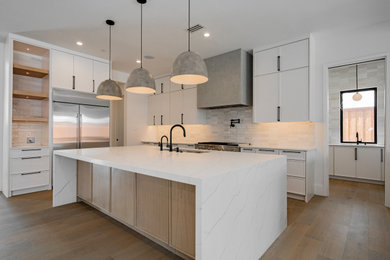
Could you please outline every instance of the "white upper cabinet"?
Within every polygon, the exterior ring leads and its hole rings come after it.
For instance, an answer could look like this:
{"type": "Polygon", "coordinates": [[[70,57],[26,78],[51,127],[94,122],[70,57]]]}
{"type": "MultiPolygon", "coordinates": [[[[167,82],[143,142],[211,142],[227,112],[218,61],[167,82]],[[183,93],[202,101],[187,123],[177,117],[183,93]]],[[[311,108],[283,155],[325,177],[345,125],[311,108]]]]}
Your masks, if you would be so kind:
{"type": "Polygon", "coordinates": [[[180,84],[175,83],[171,82],[170,92],[172,92],[179,91],[183,89],[183,86],[180,84]]]}
{"type": "Polygon", "coordinates": [[[157,95],[157,97],[159,100],[159,115],[158,113],[159,119],[158,124],[162,125],[166,125],[170,124],[170,97],[169,93],[163,93],[165,94],[157,95]]]}
{"type": "Polygon", "coordinates": [[[308,39],[289,44],[281,46],[279,49],[280,63],[280,70],[283,71],[300,68],[309,66],[309,54],[308,50],[309,50],[308,39]]]}
{"type": "Polygon", "coordinates": [[[160,100],[157,95],[150,95],[148,98],[148,121],[147,119],[148,125],[156,125],[157,123],[157,117],[159,112],[159,108],[160,104],[159,105],[160,100]]]}
{"type": "Polygon", "coordinates": [[[93,91],[93,60],[86,58],[78,56],[74,56],[74,67],[75,85],[75,89],[79,91],[92,93],[93,91]]]}
{"type": "Polygon", "coordinates": [[[309,104],[308,103],[309,98],[308,87],[308,68],[304,66],[304,68],[286,71],[280,73],[280,121],[284,122],[305,121],[309,121],[308,108],[309,104]]]}
{"type": "Polygon", "coordinates": [[[170,123],[171,125],[178,124],[182,124],[183,103],[183,91],[175,91],[171,93],[170,94],[170,123]]]}
{"type": "Polygon", "coordinates": [[[58,88],[69,89],[73,89],[73,55],[63,52],[55,50],[51,50],[51,73],[50,78],[51,76],[52,87],[58,88]]]}
{"type": "Polygon", "coordinates": [[[253,92],[254,104],[256,104],[253,111],[254,121],[257,122],[273,122],[278,120],[279,93],[279,75],[276,73],[255,77],[254,80],[253,92]]]}
{"type": "Polygon", "coordinates": [[[254,56],[253,115],[253,120],[255,123],[266,122],[275,122],[280,121],[285,122],[310,121],[309,112],[309,43],[309,39],[302,40],[262,51],[255,51],[254,56]]]}
{"type": "Polygon", "coordinates": [[[100,83],[109,78],[109,64],[106,62],[96,61],[92,59],[79,56],[56,50],[51,50],[51,75],[52,87],[57,88],[71,89],[84,92],[95,93],[100,83]]]}
{"type": "Polygon", "coordinates": [[[96,93],[98,87],[101,83],[109,78],[109,64],[107,63],[102,62],[98,61],[93,61],[93,92],[96,93]]]}
{"type": "Polygon", "coordinates": [[[197,108],[197,89],[195,88],[191,88],[187,89],[184,89],[182,92],[183,98],[182,96],[183,102],[182,100],[183,106],[181,115],[181,124],[200,124],[205,123],[205,111],[197,108]]]}
{"type": "Polygon", "coordinates": [[[171,85],[170,78],[169,76],[165,76],[167,77],[162,77],[155,80],[156,92],[156,94],[169,93],[171,85]]]}
{"type": "Polygon", "coordinates": [[[279,48],[274,48],[266,50],[256,53],[254,57],[254,76],[264,75],[267,74],[274,73],[278,71],[278,64],[279,48]]]}

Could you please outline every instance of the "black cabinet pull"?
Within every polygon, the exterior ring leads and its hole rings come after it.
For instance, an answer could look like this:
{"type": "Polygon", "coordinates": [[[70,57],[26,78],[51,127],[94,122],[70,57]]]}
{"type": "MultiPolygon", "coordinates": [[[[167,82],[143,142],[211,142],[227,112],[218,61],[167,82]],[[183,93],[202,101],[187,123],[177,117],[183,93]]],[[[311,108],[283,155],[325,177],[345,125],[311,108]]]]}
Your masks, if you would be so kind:
{"type": "Polygon", "coordinates": [[[93,93],[95,93],[95,80],[93,80],[93,93]]]}
{"type": "Polygon", "coordinates": [[[181,88],[183,91],[184,88],[184,84],[181,84],[181,88]]]}
{"type": "Polygon", "coordinates": [[[184,124],[184,115],[185,114],[181,113],[181,124],[184,124]]]}
{"type": "Polygon", "coordinates": [[[355,161],[358,159],[357,154],[357,148],[355,148],[355,161]]]}
{"type": "Polygon", "coordinates": [[[72,88],[74,91],[75,87],[75,76],[73,76],[73,84],[72,88]]]}
{"type": "Polygon", "coordinates": [[[42,172],[39,171],[37,172],[24,173],[20,174],[23,176],[28,175],[38,174],[42,172]]]}
{"type": "Polygon", "coordinates": [[[258,149],[258,151],[263,152],[270,152],[274,153],[276,151],[272,149],[258,149]]]}
{"type": "Polygon", "coordinates": [[[156,125],[155,120],[156,116],[154,114],[153,119],[153,125],[156,125]]]}
{"type": "Polygon", "coordinates": [[[283,153],[290,153],[299,154],[302,152],[298,151],[289,151],[283,150],[283,153]]]}
{"type": "Polygon", "coordinates": [[[163,115],[161,115],[161,125],[163,125],[163,115]]]}
{"type": "Polygon", "coordinates": [[[281,70],[280,66],[280,62],[281,58],[280,56],[277,56],[277,71],[280,71],[281,70]]]}
{"type": "Polygon", "coordinates": [[[27,151],[40,151],[43,149],[39,148],[34,148],[30,149],[23,149],[21,150],[22,152],[27,151]]]}
{"type": "Polygon", "coordinates": [[[24,157],[20,158],[23,160],[35,159],[39,159],[43,157],[40,156],[37,156],[33,157],[24,157]]]}
{"type": "Polygon", "coordinates": [[[164,84],[162,82],[160,86],[161,86],[161,93],[164,93],[164,84]]]}
{"type": "Polygon", "coordinates": [[[384,160],[383,147],[381,150],[381,162],[385,161],[384,160]]]}
{"type": "Polygon", "coordinates": [[[277,109],[277,120],[279,123],[280,119],[280,106],[278,106],[277,109]]]}

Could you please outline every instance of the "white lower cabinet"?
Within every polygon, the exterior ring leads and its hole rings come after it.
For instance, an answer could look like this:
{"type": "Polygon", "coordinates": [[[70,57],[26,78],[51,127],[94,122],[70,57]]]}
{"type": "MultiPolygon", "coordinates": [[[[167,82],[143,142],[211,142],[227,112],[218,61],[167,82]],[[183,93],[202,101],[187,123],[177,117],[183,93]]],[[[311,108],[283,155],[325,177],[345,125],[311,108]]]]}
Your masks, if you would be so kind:
{"type": "MultiPolygon", "coordinates": [[[[377,181],[384,181],[383,167],[384,163],[384,152],[383,148],[379,147],[355,146],[329,146],[330,154],[334,153],[333,166],[334,176],[354,178],[377,181]]],[[[329,169],[332,165],[330,162],[329,169]]]]}
{"type": "Polygon", "coordinates": [[[241,152],[253,153],[277,155],[285,155],[287,158],[287,196],[291,198],[300,199],[308,202],[314,195],[314,150],[305,151],[291,150],[284,150],[265,148],[245,148],[241,148],[241,152]]]}
{"type": "Polygon", "coordinates": [[[11,192],[17,191],[17,194],[22,194],[28,192],[29,189],[38,188],[42,188],[42,190],[50,188],[50,161],[49,148],[45,147],[40,148],[29,148],[11,149],[10,154],[10,168],[9,166],[10,182],[11,192]],[[25,192],[22,190],[26,190],[25,192]]]}

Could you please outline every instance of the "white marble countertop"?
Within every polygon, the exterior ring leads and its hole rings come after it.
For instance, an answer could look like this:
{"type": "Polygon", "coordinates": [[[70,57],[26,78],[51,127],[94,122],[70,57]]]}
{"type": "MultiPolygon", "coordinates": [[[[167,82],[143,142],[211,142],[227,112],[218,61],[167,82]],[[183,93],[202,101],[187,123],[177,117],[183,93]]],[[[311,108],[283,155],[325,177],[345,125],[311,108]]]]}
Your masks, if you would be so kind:
{"type": "Polygon", "coordinates": [[[329,144],[329,146],[337,146],[354,147],[362,147],[362,148],[366,147],[379,148],[384,148],[384,145],[378,144],[369,144],[365,145],[364,143],[361,143],[358,145],[354,143],[343,143],[339,144],[329,144]]]}
{"type": "Polygon", "coordinates": [[[239,146],[243,148],[247,148],[262,149],[260,148],[266,149],[285,150],[304,151],[316,150],[315,149],[314,147],[304,146],[305,145],[299,146],[280,145],[269,146],[265,145],[249,144],[251,145],[245,144],[239,146]]]}
{"type": "Polygon", "coordinates": [[[200,184],[203,180],[234,171],[244,170],[249,168],[282,157],[277,155],[265,155],[242,153],[212,151],[208,151],[204,153],[181,153],[165,151],[160,151],[158,147],[145,145],[138,146],[112,147],[66,150],[60,150],[54,151],[54,154],[78,160],[81,160],[118,169],[135,172],[152,176],[195,185],[200,184]]]}

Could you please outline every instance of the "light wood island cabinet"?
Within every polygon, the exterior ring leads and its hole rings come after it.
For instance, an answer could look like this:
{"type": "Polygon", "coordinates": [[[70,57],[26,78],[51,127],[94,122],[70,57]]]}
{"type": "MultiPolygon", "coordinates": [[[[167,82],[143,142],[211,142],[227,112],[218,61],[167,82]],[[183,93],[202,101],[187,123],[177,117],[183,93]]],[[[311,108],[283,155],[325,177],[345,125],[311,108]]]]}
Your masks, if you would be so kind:
{"type": "Polygon", "coordinates": [[[85,162],[81,161],[77,161],[77,196],[84,200],[88,202],[92,202],[92,164],[85,162]]]}
{"type": "Polygon", "coordinates": [[[97,165],[93,164],[92,185],[92,201],[93,205],[97,206],[97,207],[106,211],[110,211],[110,202],[111,196],[110,198],[111,180],[111,168],[104,166],[97,165]]]}

